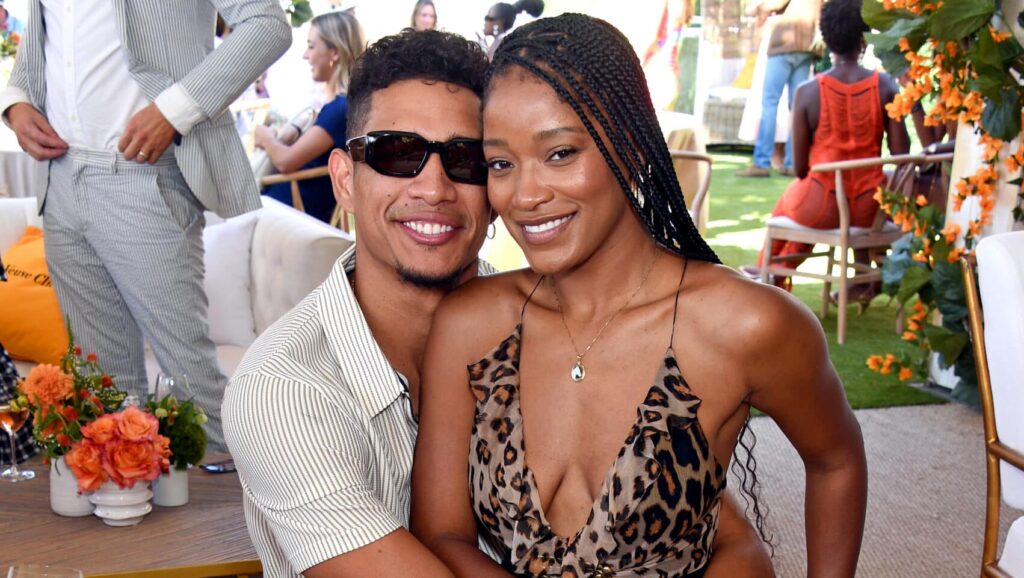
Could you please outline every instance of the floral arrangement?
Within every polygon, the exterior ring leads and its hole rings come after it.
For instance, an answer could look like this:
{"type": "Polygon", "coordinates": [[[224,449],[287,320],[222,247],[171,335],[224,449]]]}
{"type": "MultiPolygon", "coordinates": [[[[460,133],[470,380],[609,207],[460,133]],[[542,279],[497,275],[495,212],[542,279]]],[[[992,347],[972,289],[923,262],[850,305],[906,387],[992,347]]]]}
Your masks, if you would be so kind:
{"type": "Polygon", "coordinates": [[[21,37],[17,32],[9,31],[0,32],[0,58],[12,57],[16,55],[19,44],[20,46],[21,37]]]}
{"type": "MultiPolygon", "coordinates": [[[[924,123],[933,126],[955,120],[974,128],[983,150],[983,164],[975,174],[964,177],[954,184],[953,205],[958,212],[967,199],[975,196],[980,212],[964,229],[954,224],[944,227],[942,210],[927,206],[923,198],[909,199],[898,193],[881,190],[875,195],[882,208],[909,236],[893,246],[893,253],[882,267],[885,289],[904,305],[917,296],[903,339],[918,345],[921,355],[873,355],[866,360],[869,368],[883,374],[895,373],[901,380],[926,375],[929,352],[941,352],[947,365],[953,365],[962,383],[953,395],[970,402],[976,399],[976,375],[965,322],[966,310],[958,259],[972,249],[984,226],[991,223],[1001,159],[1007,172],[1019,177],[1008,182],[1020,187],[1023,181],[1019,176],[1024,166],[1024,141],[1003,159],[999,157],[1004,144],[1020,136],[1024,122],[1024,87],[1019,79],[1024,70],[1024,47],[1006,28],[1010,17],[1024,26],[1024,14],[1004,14],[994,0],[865,0],[861,8],[864,21],[878,32],[865,35],[888,72],[897,77],[905,72],[909,81],[887,108],[890,118],[902,119],[922,98],[932,102],[924,123]],[[941,327],[926,323],[935,310],[942,314],[941,327]]],[[[1024,223],[1024,190],[1020,190],[1014,218],[1024,223]]]]}
{"type": "Polygon", "coordinates": [[[46,462],[69,452],[74,444],[83,438],[83,428],[100,417],[116,410],[125,399],[126,393],[116,387],[112,377],[103,372],[94,353],[87,353],[83,359],[81,347],[71,345],[59,365],[41,364],[34,367],[19,385],[19,395],[15,402],[18,407],[29,408],[33,413],[34,420],[33,433],[46,462]]]}
{"type": "Polygon", "coordinates": [[[151,481],[169,470],[170,440],[158,433],[159,425],[156,417],[134,406],[129,406],[119,412],[101,416],[81,429],[82,437],[65,456],[65,461],[77,479],[79,490],[83,492],[95,491],[107,481],[112,481],[122,488],[131,488],[139,481],[151,481]]]}
{"type": "Polygon", "coordinates": [[[974,403],[976,394],[976,379],[973,356],[965,323],[967,312],[961,274],[958,260],[965,250],[955,244],[962,231],[957,225],[943,226],[944,216],[943,209],[929,204],[922,195],[912,200],[900,193],[879,189],[875,196],[882,208],[908,234],[893,245],[891,253],[882,266],[883,289],[906,308],[914,300],[902,339],[917,346],[916,353],[873,355],[867,359],[867,368],[884,375],[894,374],[903,382],[916,376],[926,378],[931,351],[941,353],[946,364],[954,367],[962,382],[953,395],[965,401],[974,403]],[[941,313],[942,325],[937,325],[926,322],[935,310],[941,313]]]}
{"type": "Polygon", "coordinates": [[[207,422],[207,417],[202,409],[191,400],[180,401],[171,393],[158,400],[151,395],[145,406],[146,411],[153,415],[159,424],[159,434],[169,439],[169,447],[171,452],[170,463],[178,470],[185,470],[189,464],[198,464],[204,456],[207,442],[207,436],[202,426],[207,422]]]}

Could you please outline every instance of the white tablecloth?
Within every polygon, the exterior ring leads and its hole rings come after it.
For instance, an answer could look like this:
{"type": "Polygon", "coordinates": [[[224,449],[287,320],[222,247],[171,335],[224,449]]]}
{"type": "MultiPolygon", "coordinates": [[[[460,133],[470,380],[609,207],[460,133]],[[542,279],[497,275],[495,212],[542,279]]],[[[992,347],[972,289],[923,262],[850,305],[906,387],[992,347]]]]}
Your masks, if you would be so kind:
{"type": "Polygon", "coordinates": [[[41,188],[45,186],[46,164],[33,159],[19,147],[15,134],[5,125],[0,122],[0,197],[34,197],[42,193],[41,188]]]}

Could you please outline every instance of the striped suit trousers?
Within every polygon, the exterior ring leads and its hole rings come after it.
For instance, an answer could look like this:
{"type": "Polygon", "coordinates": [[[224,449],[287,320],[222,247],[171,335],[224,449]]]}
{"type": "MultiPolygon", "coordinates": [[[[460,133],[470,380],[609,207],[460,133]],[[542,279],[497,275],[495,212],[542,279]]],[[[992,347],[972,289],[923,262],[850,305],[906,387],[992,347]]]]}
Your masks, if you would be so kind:
{"type": "MultiPolygon", "coordinates": [[[[44,213],[46,258],[62,312],[69,318],[75,341],[86,351],[96,352],[105,371],[112,375],[120,388],[145,400],[147,389],[143,337],[149,342],[164,374],[186,377],[195,399],[211,418],[207,425],[211,451],[225,451],[219,411],[226,379],[217,364],[215,347],[209,336],[207,313],[208,304],[203,285],[204,270],[202,233],[205,223],[202,207],[185,182],[170,148],[154,166],[125,161],[118,153],[72,147],[67,154],[51,162],[44,213]]],[[[189,397],[190,391],[177,391],[178,397],[189,397]]]]}

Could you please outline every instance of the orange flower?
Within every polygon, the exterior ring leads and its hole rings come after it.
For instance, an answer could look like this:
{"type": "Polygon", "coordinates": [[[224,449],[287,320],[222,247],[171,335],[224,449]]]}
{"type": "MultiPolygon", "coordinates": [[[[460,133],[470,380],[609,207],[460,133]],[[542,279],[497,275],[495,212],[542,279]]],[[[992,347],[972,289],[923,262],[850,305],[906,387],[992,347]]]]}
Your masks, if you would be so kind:
{"type": "Polygon", "coordinates": [[[908,39],[905,37],[901,37],[898,42],[898,46],[902,52],[906,52],[911,50],[908,39]]]}
{"type": "Polygon", "coordinates": [[[103,445],[111,441],[117,433],[118,423],[112,415],[105,415],[98,418],[81,429],[81,432],[84,437],[99,445],[103,445]]]}
{"type": "Polygon", "coordinates": [[[118,434],[125,440],[135,442],[152,441],[158,431],[159,423],[155,416],[145,412],[134,406],[130,406],[120,413],[117,425],[118,434]]]}
{"type": "Polygon", "coordinates": [[[119,439],[112,442],[105,447],[105,458],[103,462],[103,468],[113,481],[123,488],[132,488],[138,480],[152,480],[160,475],[162,459],[151,441],[136,442],[123,439],[119,439]]]}
{"type": "Polygon", "coordinates": [[[964,252],[962,248],[956,248],[951,250],[947,256],[947,261],[950,263],[956,263],[964,252]]]}
{"type": "Polygon", "coordinates": [[[918,335],[913,331],[905,331],[901,338],[905,341],[918,341],[918,335]]]}
{"type": "Polygon", "coordinates": [[[898,373],[898,377],[900,381],[907,381],[913,376],[913,372],[910,368],[906,367],[902,367],[898,373]]]}
{"type": "Polygon", "coordinates": [[[1000,32],[990,25],[989,29],[993,39],[996,43],[1000,43],[1006,40],[1012,36],[1012,34],[1005,32],[1000,32]]]}
{"type": "Polygon", "coordinates": [[[915,202],[918,206],[922,207],[928,204],[928,199],[923,195],[920,194],[916,196],[915,202]]]}
{"type": "Polygon", "coordinates": [[[954,243],[959,236],[961,231],[961,227],[955,223],[949,223],[943,228],[942,233],[945,237],[947,243],[951,244],[954,243]]]}
{"type": "Polygon", "coordinates": [[[75,445],[65,456],[65,462],[75,475],[80,492],[96,491],[108,478],[102,464],[100,447],[86,440],[75,445]]]}
{"type": "Polygon", "coordinates": [[[867,367],[873,371],[878,371],[882,366],[883,360],[881,356],[877,355],[870,355],[866,361],[867,367]]]}
{"type": "Polygon", "coordinates": [[[20,45],[21,37],[17,32],[11,32],[9,36],[9,41],[15,45],[20,45]]]}
{"type": "Polygon", "coordinates": [[[54,405],[72,397],[74,393],[72,377],[63,372],[56,366],[48,364],[41,364],[32,369],[21,385],[21,391],[33,402],[42,405],[54,405]]]}

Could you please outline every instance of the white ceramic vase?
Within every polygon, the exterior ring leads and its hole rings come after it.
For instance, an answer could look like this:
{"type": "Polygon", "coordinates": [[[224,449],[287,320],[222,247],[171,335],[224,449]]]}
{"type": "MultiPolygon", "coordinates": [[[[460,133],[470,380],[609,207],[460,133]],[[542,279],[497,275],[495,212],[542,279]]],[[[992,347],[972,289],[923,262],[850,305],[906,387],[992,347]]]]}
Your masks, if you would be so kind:
{"type": "Polygon", "coordinates": [[[133,488],[122,488],[112,481],[108,481],[90,495],[89,500],[96,506],[94,514],[102,519],[109,526],[132,526],[137,524],[153,509],[150,500],[153,495],[149,488],[149,482],[137,482],[133,488]]]}
{"type": "Polygon", "coordinates": [[[79,517],[92,515],[94,507],[88,498],[88,494],[79,493],[76,477],[67,466],[63,456],[51,462],[49,476],[49,492],[51,509],[59,515],[69,517],[79,517]]]}
{"type": "Polygon", "coordinates": [[[188,488],[188,470],[178,470],[172,465],[169,472],[158,477],[153,483],[153,504],[157,506],[166,507],[176,507],[184,505],[188,502],[189,497],[188,488]]]}

